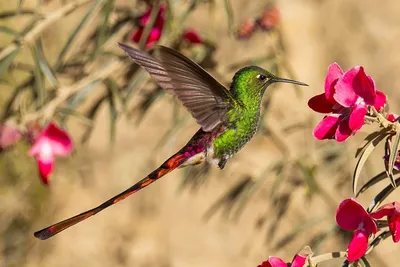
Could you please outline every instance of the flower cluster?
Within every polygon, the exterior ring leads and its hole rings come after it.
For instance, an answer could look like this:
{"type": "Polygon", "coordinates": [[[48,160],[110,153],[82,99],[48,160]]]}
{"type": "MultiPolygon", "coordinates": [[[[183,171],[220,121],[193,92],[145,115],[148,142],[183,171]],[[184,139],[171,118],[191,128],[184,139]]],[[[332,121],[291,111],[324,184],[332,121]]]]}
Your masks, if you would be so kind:
{"type": "MultiPolygon", "coordinates": [[[[148,37],[145,43],[147,50],[153,47],[161,37],[166,21],[166,11],[167,9],[165,4],[162,4],[159,10],[154,24],[151,29],[148,37]]],[[[149,24],[150,18],[153,8],[149,8],[145,13],[140,16],[138,22],[139,28],[131,33],[130,40],[135,43],[139,43],[143,35],[145,27],[149,24]]],[[[204,40],[196,30],[190,28],[185,30],[182,35],[183,40],[184,40],[190,44],[200,44],[204,43],[204,40]]]]}
{"type": "Polygon", "coordinates": [[[355,199],[351,198],[343,201],[336,210],[336,220],[338,225],[344,230],[353,231],[353,236],[348,246],[348,255],[347,257],[350,262],[360,259],[366,253],[368,246],[368,238],[373,234],[375,234],[379,231],[375,219],[380,219],[386,216],[388,221],[390,231],[394,242],[398,242],[400,239],[400,204],[397,202],[387,204],[381,207],[375,212],[368,213],[355,199]]]}
{"type": "Polygon", "coordinates": [[[325,92],[310,99],[308,103],[309,107],[315,111],[321,113],[329,114],[316,126],[313,132],[314,137],[319,140],[328,139],[335,139],[339,142],[345,141],[350,136],[356,133],[364,124],[369,105],[378,110],[382,109],[386,102],[386,97],[384,93],[376,89],[375,84],[372,78],[366,74],[363,67],[357,66],[344,73],[337,63],[334,63],[329,66],[327,75],[325,81],[325,92]]]}
{"type": "MultiPolygon", "coordinates": [[[[166,20],[165,16],[166,10],[166,5],[162,4],[159,10],[154,24],[145,43],[146,44],[146,48],[151,48],[161,37],[162,33],[166,20]]],[[[149,8],[144,14],[140,16],[139,21],[139,28],[133,32],[132,33],[130,38],[132,42],[139,43],[142,37],[145,28],[148,24],[150,20],[150,16],[152,12],[153,8],[149,8]]]]}
{"type": "Polygon", "coordinates": [[[249,38],[258,28],[265,31],[269,31],[275,29],[279,25],[280,21],[280,13],[278,8],[274,7],[266,7],[260,17],[254,18],[248,18],[240,25],[237,33],[239,38],[244,39],[249,38]]]}

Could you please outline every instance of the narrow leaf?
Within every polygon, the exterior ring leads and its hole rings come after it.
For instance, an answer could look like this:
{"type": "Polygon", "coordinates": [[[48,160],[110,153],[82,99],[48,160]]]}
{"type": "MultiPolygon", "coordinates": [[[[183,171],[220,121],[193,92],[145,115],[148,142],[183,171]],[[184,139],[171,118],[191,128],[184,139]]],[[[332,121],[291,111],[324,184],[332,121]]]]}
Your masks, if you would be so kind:
{"type": "MultiPolygon", "coordinates": [[[[89,110],[86,117],[93,121],[94,121],[101,106],[107,98],[108,94],[105,94],[99,98],[93,105],[89,110]]],[[[86,143],[89,139],[91,135],[93,128],[94,127],[88,127],[81,137],[81,143],[86,143]]]]}
{"type": "Polygon", "coordinates": [[[230,0],[224,0],[225,11],[226,13],[228,25],[228,31],[231,36],[234,32],[234,26],[233,9],[230,0]]]}
{"type": "Polygon", "coordinates": [[[396,187],[396,184],[393,175],[393,171],[394,167],[397,157],[400,146],[400,131],[397,131],[394,140],[391,147],[388,164],[387,165],[388,169],[387,172],[393,187],[396,187]]]}
{"type": "Polygon", "coordinates": [[[108,1],[107,1],[104,7],[103,14],[103,22],[100,26],[97,33],[96,44],[96,46],[94,54],[95,55],[100,51],[107,38],[106,37],[109,26],[109,17],[114,7],[115,0],[110,0],[108,1]]]}
{"type": "MultiPolygon", "coordinates": [[[[98,86],[98,85],[102,82],[98,79],[91,82],[86,86],[84,87],[72,97],[68,100],[68,102],[66,106],[66,109],[71,110],[75,110],[78,105],[87,97],[92,90],[98,86]]],[[[67,114],[63,114],[61,118],[61,123],[62,125],[66,123],[67,119],[67,114]]]]}
{"type": "Polygon", "coordinates": [[[10,35],[12,35],[14,37],[19,37],[20,35],[20,33],[13,29],[9,27],[5,26],[0,26],[0,32],[3,33],[10,35]]]}
{"type": "Polygon", "coordinates": [[[2,78],[4,74],[8,69],[12,62],[18,54],[19,53],[19,49],[15,49],[6,56],[1,59],[0,62],[0,78],[2,78]]]}
{"type": "MultiPolygon", "coordinates": [[[[395,189],[396,188],[392,186],[392,184],[386,186],[382,191],[377,194],[370,205],[367,210],[368,213],[370,213],[376,210],[379,206],[395,189]]],[[[399,185],[400,183],[400,178],[397,178],[395,181],[396,185],[399,185]]]]}
{"type": "Polygon", "coordinates": [[[35,83],[34,84],[34,94],[36,94],[37,100],[37,104],[38,108],[42,107],[44,105],[45,97],[44,79],[40,66],[37,49],[38,51],[37,45],[36,45],[32,47],[32,53],[34,61],[34,69],[33,67],[34,79],[35,83]]]}
{"type": "Polygon", "coordinates": [[[108,98],[110,117],[110,139],[111,143],[115,143],[116,131],[116,126],[118,115],[114,99],[114,95],[111,89],[109,87],[108,90],[108,98]]]}
{"type": "Polygon", "coordinates": [[[364,140],[365,144],[361,146],[357,149],[355,157],[357,158],[366,148],[372,141],[378,137],[378,136],[383,135],[388,132],[388,129],[385,128],[381,130],[376,132],[377,131],[375,131],[364,138],[364,140]]]}
{"type": "Polygon", "coordinates": [[[359,158],[357,163],[355,169],[353,176],[353,186],[352,184],[353,189],[353,193],[356,194],[357,190],[356,186],[357,187],[359,176],[364,165],[366,161],[372,152],[381,141],[386,137],[387,133],[383,133],[380,135],[374,136],[366,145],[362,151],[359,158]]]}
{"type": "Polygon", "coordinates": [[[390,230],[385,230],[376,237],[375,238],[370,244],[367,250],[366,254],[369,254],[380,242],[385,240],[386,239],[391,236],[391,234],[390,230]]]}
{"type": "MultiPolygon", "coordinates": [[[[381,181],[387,177],[387,175],[386,171],[384,171],[380,173],[372,178],[357,192],[356,197],[357,197],[362,193],[364,192],[370,187],[381,181]]],[[[394,170],[394,175],[398,174],[399,172],[400,171],[394,170]]]]}
{"type": "Polygon", "coordinates": [[[56,87],[58,83],[54,73],[48,62],[45,57],[43,51],[42,43],[39,39],[36,44],[35,50],[38,63],[42,72],[45,76],[46,78],[53,87],[56,87]]]}
{"type": "Polygon", "coordinates": [[[80,22],[69,37],[60,54],[58,58],[58,61],[55,68],[58,69],[61,67],[64,62],[64,59],[72,44],[78,34],[83,28],[94,13],[100,5],[104,4],[105,0],[96,0],[89,9],[87,13],[85,14],[80,22]]]}

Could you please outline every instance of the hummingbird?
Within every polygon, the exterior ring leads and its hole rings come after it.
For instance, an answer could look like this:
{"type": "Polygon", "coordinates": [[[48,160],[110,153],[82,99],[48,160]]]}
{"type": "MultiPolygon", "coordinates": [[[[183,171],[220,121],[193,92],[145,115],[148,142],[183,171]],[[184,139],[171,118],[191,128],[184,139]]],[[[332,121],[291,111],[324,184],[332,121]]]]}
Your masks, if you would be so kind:
{"type": "Polygon", "coordinates": [[[162,46],[158,46],[153,56],[146,52],[138,50],[119,42],[119,47],[137,64],[146,70],[159,86],[176,98],[185,106],[200,126],[200,128],[194,135],[187,144],[144,178],[129,188],[98,206],[75,216],[52,225],[34,233],[35,237],[45,240],[117,203],[151,184],[175,169],[207,162],[214,164],[223,169],[227,161],[245,145],[255,134],[260,122],[261,101],[265,90],[274,83],[290,83],[305,86],[309,85],[298,81],[277,77],[261,67],[253,66],[246,66],[235,73],[229,89],[224,86],[196,63],[173,49],[162,46]]]}

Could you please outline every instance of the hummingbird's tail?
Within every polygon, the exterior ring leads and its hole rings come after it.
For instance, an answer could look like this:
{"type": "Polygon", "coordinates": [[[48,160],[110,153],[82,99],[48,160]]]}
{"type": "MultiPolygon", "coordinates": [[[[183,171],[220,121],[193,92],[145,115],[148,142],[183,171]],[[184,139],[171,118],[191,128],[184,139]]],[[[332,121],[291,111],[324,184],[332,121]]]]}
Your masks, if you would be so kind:
{"type": "Polygon", "coordinates": [[[43,240],[47,239],[72,226],[96,214],[114,204],[137,192],[151,184],[168,173],[179,167],[197,164],[204,160],[204,157],[206,145],[206,139],[208,135],[200,129],[185,146],[156,169],[147,176],[129,188],[98,206],[75,216],[52,225],[34,233],[35,237],[43,240]]]}

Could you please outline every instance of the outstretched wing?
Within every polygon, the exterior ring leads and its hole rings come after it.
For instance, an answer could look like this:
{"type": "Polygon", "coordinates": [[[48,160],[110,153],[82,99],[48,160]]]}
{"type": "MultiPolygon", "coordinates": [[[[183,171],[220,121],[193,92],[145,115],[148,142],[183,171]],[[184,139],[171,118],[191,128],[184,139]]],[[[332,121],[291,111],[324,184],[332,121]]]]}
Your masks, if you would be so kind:
{"type": "Polygon", "coordinates": [[[162,46],[157,47],[156,58],[145,52],[133,48],[119,42],[119,47],[123,49],[126,53],[136,63],[148,71],[161,87],[179,99],[183,104],[191,113],[203,130],[207,132],[211,131],[223,122],[230,105],[235,101],[229,91],[221,84],[196,63],[172,49],[162,46]]]}

